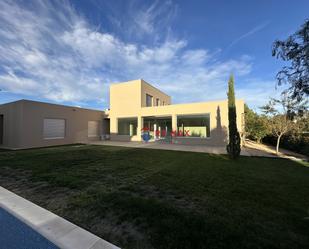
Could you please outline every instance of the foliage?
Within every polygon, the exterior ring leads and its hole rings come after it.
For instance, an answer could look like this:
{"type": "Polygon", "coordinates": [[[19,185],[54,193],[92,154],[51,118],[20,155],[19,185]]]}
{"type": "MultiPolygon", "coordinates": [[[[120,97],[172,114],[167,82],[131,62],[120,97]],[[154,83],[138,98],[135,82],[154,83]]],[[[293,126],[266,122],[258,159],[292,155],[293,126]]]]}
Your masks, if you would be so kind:
{"type": "Polygon", "coordinates": [[[287,83],[291,84],[289,90],[292,94],[292,98],[297,99],[299,102],[305,95],[305,97],[309,95],[309,19],[305,21],[305,22],[297,32],[290,36],[284,41],[276,40],[273,44],[272,55],[285,61],[291,61],[291,66],[285,66],[278,72],[277,76],[278,84],[287,83]]]}
{"type": "Polygon", "coordinates": [[[277,137],[276,152],[279,153],[280,140],[282,136],[288,133],[295,133],[299,132],[301,128],[299,124],[300,115],[307,109],[307,102],[305,101],[299,102],[291,97],[287,93],[281,94],[281,99],[277,99],[271,98],[268,104],[262,107],[263,112],[269,116],[268,121],[268,125],[273,135],[277,137]]]}
{"type": "Polygon", "coordinates": [[[236,112],[235,98],[234,87],[234,79],[233,75],[231,75],[228,84],[228,94],[227,92],[228,98],[228,109],[229,129],[229,142],[227,146],[227,151],[231,158],[235,159],[235,158],[239,157],[241,149],[240,146],[240,137],[239,133],[237,129],[236,112]]]}
{"type": "MultiPolygon", "coordinates": [[[[290,134],[283,135],[280,141],[280,147],[285,149],[299,153],[305,155],[309,157],[309,132],[308,134],[304,134],[288,133],[290,134]]],[[[276,146],[277,141],[277,137],[271,134],[268,135],[262,139],[262,142],[276,146]]]]}
{"type": "Polygon", "coordinates": [[[269,133],[269,130],[267,124],[267,117],[263,115],[259,115],[255,112],[252,110],[245,104],[245,128],[246,136],[251,139],[256,140],[259,144],[263,138],[269,133]]]}
{"type": "Polygon", "coordinates": [[[309,116],[307,112],[306,115],[302,116],[298,116],[293,130],[289,133],[283,136],[282,135],[281,143],[281,147],[309,156],[309,116]]]}
{"type": "Polygon", "coordinates": [[[309,136],[309,111],[307,110],[299,117],[298,121],[299,127],[301,133],[308,133],[309,136]]]}

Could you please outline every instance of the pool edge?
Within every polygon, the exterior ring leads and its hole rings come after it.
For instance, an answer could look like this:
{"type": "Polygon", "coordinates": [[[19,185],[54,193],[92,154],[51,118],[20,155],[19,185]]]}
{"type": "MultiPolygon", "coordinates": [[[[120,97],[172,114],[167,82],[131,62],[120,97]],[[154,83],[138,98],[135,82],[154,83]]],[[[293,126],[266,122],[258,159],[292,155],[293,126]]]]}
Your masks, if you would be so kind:
{"type": "Polygon", "coordinates": [[[106,241],[82,228],[49,211],[31,202],[0,186],[0,207],[8,212],[15,217],[20,220],[54,244],[63,249],[100,249],[98,248],[107,249],[120,249],[120,248],[106,241]]]}

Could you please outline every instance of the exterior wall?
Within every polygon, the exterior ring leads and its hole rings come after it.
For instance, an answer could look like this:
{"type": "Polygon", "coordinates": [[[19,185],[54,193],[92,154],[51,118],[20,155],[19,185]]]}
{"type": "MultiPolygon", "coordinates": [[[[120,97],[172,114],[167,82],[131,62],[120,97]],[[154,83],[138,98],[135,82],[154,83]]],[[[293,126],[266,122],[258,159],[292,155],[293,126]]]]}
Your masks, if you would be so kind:
{"type": "Polygon", "coordinates": [[[3,142],[0,146],[6,148],[18,148],[21,143],[22,129],[22,116],[23,118],[22,111],[22,103],[23,102],[20,101],[16,102],[0,105],[0,112],[3,116],[3,142]]]}
{"type": "Polygon", "coordinates": [[[164,102],[167,106],[172,102],[170,97],[141,79],[122,83],[112,84],[110,88],[110,110],[109,114],[110,122],[110,135],[112,140],[127,141],[141,141],[141,130],[142,126],[141,117],[141,107],[146,105],[146,94],[153,96],[153,100],[155,104],[156,98],[160,98],[161,104],[164,102]],[[138,128],[136,136],[118,135],[118,118],[132,118],[130,117],[138,118],[138,128]]]}
{"type": "Polygon", "coordinates": [[[110,87],[110,116],[113,116],[114,113],[117,113],[117,116],[124,116],[128,115],[129,117],[132,116],[136,115],[136,111],[141,107],[141,80],[136,80],[132,81],[126,82],[119,84],[112,84],[110,87]]]}
{"type": "Polygon", "coordinates": [[[153,101],[152,106],[156,106],[156,99],[158,98],[160,101],[160,106],[161,104],[162,106],[164,101],[164,105],[169,105],[171,104],[171,97],[162,92],[156,88],[149,84],[143,80],[141,80],[141,105],[138,107],[146,107],[146,94],[153,96],[153,101]]]}
{"type": "MultiPolygon", "coordinates": [[[[177,131],[177,115],[203,114],[210,113],[210,138],[177,137],[175,140],[176,143],[189,144],[198,144],[221,145],[225,145],[227,141],[228,129],[228,107],[227,100],[222,101],[217,101],[197,103],[185,104],[179,104],[166,106],[154,107],[141,108],[141,117],[154,116],[172,116],[172,129],[177,131]]],[[[236,100],[237,118],[237,126],[240,133],[244,132],[243,131],[242,118],[244,111],[244,100],[236,100]]]]}
{"type": "Polygon", "coordinates": [[[116,138],[121,141],[126,141],[137,140],[137,135],[132,138],[129,136],[117,135],[118,131],[118,118],[122,118],[137,117],[141,104],[141,80],[134,80],[118,84],[112,84],[110,87],[110,109],[109,113],[110,123],[110,136],[112,140],[116,138]]]}
{"type": "MultiPolygon", "coordinates": [[[[177,137],[175,140],[179,143],[198,144],[225,145],[227,141],[228,129],[228,113],[227,100],[197,103],[171,105],[171,98],[159,90],[142,80],[137,80],[120,84],[112,85],[111,90],[110,126],[111,138],[113,140],[128,141],[141,141],[141,131],[143,124],[143,117],[152,116],[172,116],[172,129],[177,131],[177,115],[203,114],[210,113],[210,138],[177,137]],[[138,121],[137,135],[132,137],[123,135],[117,135],[118,131],[117,122],[118,124],[118,118],[122,118],[124,117],[136,117],[138,121]],[[162,101],[164,100],[167,105],[165,106],[158,106],[146,107],[146,93],[152,95],[154,102],[157,97],[162,101]]],[[[237,118],[237,122],[238,130],[242,133],[243,129],[242,118],[243,120],[244,106],[244,101],[240,100],[236,100],[237,118]]]]}
{"type": "MultiPolygon", "coordinates": [[[[11,103],[0,105],[0,114],[4,114],[4,126],[3,143],[0,147],[13,148],[21,148],[40,147],[57,145],[75,143],[82,143],[92,140],[98,140],[100,136],[88,138],[88,121],[100,121],[100,134],[108,134],[108,130],[102,128],[102,121],[110,125],[110,136],[111,140],[129,141],[141,141],[141,131],[143,127],[143,118],[151,116],[167,116],[172,118],[172,129],[177,131],[177,115],[205,114],[210,114],[210,137],[205,138],[187,137],[177,137],[173,140],[177,143],[220,145],[225,145],[227,141],[228,125],[228,113],[227,100],[198,103],[182,104],[171,105],[171,97],[140,79],[119,84],[113,84],[110,88],[110,110],[105,113],[102,111],[98,111],[66,106],[23,100],[11,103]],[[66,124],[65,137],[61,139],[43,139],[43,122],[44,118],[51,118],[66,119],[66,124]],[[118,135],[118,118],[137,118],[137,135],[133,136],[125,135],[118,135]],[[161,104],[165,102],[165,106],[158,106],[146,107],[146,94],[152,95],[154,100],[159,97],[161,104]],[[103,120],[108,117],[109,120],[103,120]]],[[[237,124],[239,132],[243,134],[244,124],[243,118],[244,108],[244,101],[236,100],[237,118],[237,124]]]]}
{"type": "Polygon", "coordinates": [[[102,120],[105,112],[72,107],[38,102],[32,101],[22,100],[15,102],[0,106],[0,112],[4,114],[5,125],[4,132],[4,141],[3,147],[12,148],[24,148],[39,147],[86,142],[90,140],[100,140],[99,136],[88,138],[88,121],[99,121],[102,125],[102,120]],[[44,139],[43,134],[43,126],[44,118],[50,118],[65,119],[66,123],[65,130],[65,137],[58,139],[44,139]]]}

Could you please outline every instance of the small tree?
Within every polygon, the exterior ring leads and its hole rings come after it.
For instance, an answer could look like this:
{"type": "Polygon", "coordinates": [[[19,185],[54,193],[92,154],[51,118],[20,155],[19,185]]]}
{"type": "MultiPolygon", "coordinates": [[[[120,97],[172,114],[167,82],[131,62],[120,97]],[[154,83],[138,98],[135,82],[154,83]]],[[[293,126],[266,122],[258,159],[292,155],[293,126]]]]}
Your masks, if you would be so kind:
{"type": "Polygon", "coordinates": [[[227,151],[230,157],[234,159],[236,159],[240,154],[241,149],[240,146],[240,137],[239,133],[237,129],[236,110],[235,100],[234,85],[234,79],[233,75],[231,75],[228,84],[228,91],[227,96],[228,94],[228,108],[229,128],[229,142],[227,146],[227,151]]]}
{"type": "Polygon", "coordinates": [[[275,99],[271,98],[268,104],[262,107],[261,108],[266,115],[268,115],[268,124],[273,135],[277,137],[276,149],[276,153],[279,154],[280,141],[281,137],[286,134],[294,131],[292,130],[297,130],[298,126],[298,120],[300,115],[306,108],[307,102],[299,102],[298,100],[292,99],[286,92],[281,95],[281,99],[275,99]]]}
{"type": "Polygon", "coordinates": [[[267,124],[267,117],[263,115],[259,115],[255,112],[252,110],[245,104],[245,128],[246,136],[254,140],[256,140],[259,144],[263,138],[269,133],[269,130],[267,124]]]}

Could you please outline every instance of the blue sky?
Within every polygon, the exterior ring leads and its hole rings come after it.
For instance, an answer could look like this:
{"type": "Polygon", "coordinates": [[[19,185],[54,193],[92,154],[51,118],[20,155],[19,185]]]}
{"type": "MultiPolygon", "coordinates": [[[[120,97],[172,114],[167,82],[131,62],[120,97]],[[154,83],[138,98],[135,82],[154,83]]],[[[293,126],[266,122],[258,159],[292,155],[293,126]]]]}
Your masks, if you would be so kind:
{"type": "Polygon", "coordinates": [[[276,39],[283,39],[296,31],[309,15],[309,1],[226,1],[169,1],[121,0],[105,1],[101,0],[75,1],[16,1],[0,0],[0,90],[0,104],[23,98],[100,109],[109,107],[109,87],[110,83],[142,78],[172,96],[173,103],[194,102],[221,99],[226,98],[226,86],[230,72],[235,74],[236,97],[245,99],[249,106],[256,109],[267,101],[269,97],[278,95],[283,88],[275,89],[275,75],[283,64],[271,56],[271,44],[276,39]]]}

